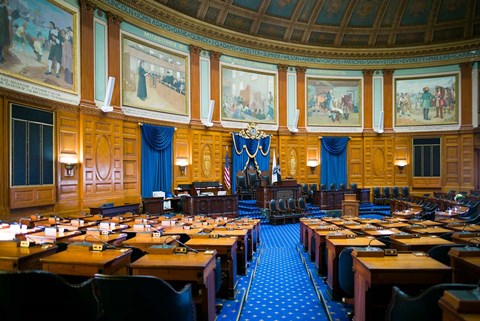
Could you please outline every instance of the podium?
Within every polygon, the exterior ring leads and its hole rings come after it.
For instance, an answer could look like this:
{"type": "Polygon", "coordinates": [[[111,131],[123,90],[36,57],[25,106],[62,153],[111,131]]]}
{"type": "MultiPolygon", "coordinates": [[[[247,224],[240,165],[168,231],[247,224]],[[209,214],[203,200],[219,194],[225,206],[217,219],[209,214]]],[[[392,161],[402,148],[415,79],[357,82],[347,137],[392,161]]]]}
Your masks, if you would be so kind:
{"type": "Polygon", "coordinates": [[[359,215],[359,205],[360,201],[356,199],[356,194],[344,194],[344,199],[342,202],[342,216],[349,216],[358,217],[359,215]]]}

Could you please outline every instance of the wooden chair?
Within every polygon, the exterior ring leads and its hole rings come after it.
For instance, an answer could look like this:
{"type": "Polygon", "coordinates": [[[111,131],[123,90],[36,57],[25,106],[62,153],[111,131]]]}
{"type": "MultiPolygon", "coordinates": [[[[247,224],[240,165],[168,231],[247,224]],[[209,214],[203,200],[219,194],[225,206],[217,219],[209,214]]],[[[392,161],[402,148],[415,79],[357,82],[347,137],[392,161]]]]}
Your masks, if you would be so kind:
{"type": "Polygon", "coordinates": [[[248,199],[254,199],[252,191],[249,187],[248,185],[247,178],[244,172],[239,170],[236,174],[236,192],[239,196],[239,200],[244,200],[246,196],[247,198],[248,199]]]}
{"type": "Polygon", "coordinates": [[[187,284],[179,291],[175,290],[170,284],[163,280],[154,276],[134,275],[110,275],[96,274],[93,279],[97,289],[100,305],[104,312],[102,320],[107,321],[155,320],[170,321],[192,321],[196,320],[196,309],[192,294],[191,284],[187,284]]]}

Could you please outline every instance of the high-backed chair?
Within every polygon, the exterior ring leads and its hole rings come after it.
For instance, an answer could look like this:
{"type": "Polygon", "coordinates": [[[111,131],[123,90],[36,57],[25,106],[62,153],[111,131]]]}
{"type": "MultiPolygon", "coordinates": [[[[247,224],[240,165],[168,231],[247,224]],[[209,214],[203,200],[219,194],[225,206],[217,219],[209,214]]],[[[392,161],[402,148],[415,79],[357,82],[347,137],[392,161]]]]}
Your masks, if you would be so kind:
{"type": "Polygon", "coordinates": [[[347,190],[347,185],[345,183],[341,183],[339,187],[339,189],[343,191],[347,190]]]}
{"type": "Polygon", "coordinates": [[[284,223],[285,223],[285,217],[284,212],[279,209],[278,206],[277,202],[275,199],[271,199],[269,202],[269,222],[272,224],[276,225],[278,220],[284,223]]]}
{"type": "Polygon", "coordinates": [[[354,191],[358,188],[357,184],[355,183],[351,183],[350,185],[350,189],[354,191]]]}
{"type": "Polygon", "coordinates": [[[400,198],[401,194],[400,196],[400,190],[398,186],[393,186],[391,192],[392,190],[392,198],[396,199],[400,198]]]}
{"type": "Polygon", "coordinates": [[[333,191],[337,190],[337,187],[335,183],[331,183],[330,186],[330,190],[333,191]]]}
{"type": "Polygon", "coordinates": [[[80,321],[93,321],[99,319],[99,306],[93,290],[92,279],[89,279],[85,282],[73,284],[68,282],[62,277],[58,275],[47,271],[37,270],[29,270],[27,271],[0,271],[0,319],[3,321],[36,320],[43,314],[47,313],[49,307],[53,308],[48,313],[48,320],[59,321],[69,320],[80,321]]]}
{"type": "Polygon", "coordinates": [[[293,216],[291,214],[289,210],[285,201],[285,199],[281,198],[277,200],[279,212],[280,211],[283,214],[284,218],[284,223],[285,223],[287,219],[292,219],[293,216]]]}
{"type": "Polygon", "coordinates": [[[372,188],[373,200],[374,205],[384,205],[385,201],[385,199],[382,195],[380,187],[376,186],[372,188]]]}
{"type": "Polygon", "coordinates": [[[443,283],[441,284],[437,284],[430,287],[420,294],[416,296],[411,296],[404,292],[398,286],[393,286],[392,291],[392,296],[386,312],[386,321],[423,321],[427,320],[432,321],[442,321],[442,312],[438,304],[439,299],[442,297],[445,290],[470,290],[474,289],[478,286],[474,284],[443,283]]]}
{"type": "Polygon", "coordinates": [[[107,321],[155,320],[170,321],[192,321],[196,320],[196,309],[192,294],[191,284],[187,284],[179,291],[175,290],[170,284],[163,280],[154,276],[132,275],[111,275],[95,274],[94,280],[100,304],[104,314],[102,320],[107,321]]]}
{"type": "Polygon", "coordinates": [[[408,186],[403,186],[401,191],[401,195],[402,199],[407,200],[410,198],[410,191],[408,186]]]}
{"type": "Polygon", "coordinates": [[[249,199],[253,199],[253,196],[252,191],[248,186],[247,178],[244,172],[239,170],[236,174],[236,193],[239,194],[239,199],[243,200],[246,196],[249,199]]]}
{"type": "Polygon", "coordinates": [[[386,199],[390,200],[391,198],[391,191],[390,187],[383,187],[382,190],[382,196],[386,199]]]}
{"type": "Polygon", "coordinates": [[[255,194],[256,188],[258,186],[260,186],[260,179],[257,172],[254,168],[251,168],[247,170],[247,174],[248,186],[251,191],[255,194]]]}

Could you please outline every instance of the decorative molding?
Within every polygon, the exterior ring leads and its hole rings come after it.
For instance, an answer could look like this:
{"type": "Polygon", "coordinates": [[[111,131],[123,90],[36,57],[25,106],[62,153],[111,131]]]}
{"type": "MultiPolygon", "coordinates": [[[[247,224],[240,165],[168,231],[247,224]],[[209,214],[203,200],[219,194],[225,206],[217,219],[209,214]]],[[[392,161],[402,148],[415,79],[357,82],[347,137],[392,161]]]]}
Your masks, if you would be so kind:
{"type": "Polygon", "coordinates": [[[201,53],[202,49],[203,48],[193,45],[189,45],[190,54],[191,53],[199,55],[201,53]]]}
{"type": "Polygon", "coordinates": [[[260,139],[264,138],[268,136],[265,132],[257,130],[256,123],[252,123],[254,122],[248,124],[246,128],[243,129],[237,134],[241,137],[249,139],[260,139]]]}
{"type": "Polygon", "coordinates": [[[80,5],[83,10],[90,11],[94,11],[97,7],[95,3],[92,2],[94,1],[88,0],[80,0],[80,5]]]}

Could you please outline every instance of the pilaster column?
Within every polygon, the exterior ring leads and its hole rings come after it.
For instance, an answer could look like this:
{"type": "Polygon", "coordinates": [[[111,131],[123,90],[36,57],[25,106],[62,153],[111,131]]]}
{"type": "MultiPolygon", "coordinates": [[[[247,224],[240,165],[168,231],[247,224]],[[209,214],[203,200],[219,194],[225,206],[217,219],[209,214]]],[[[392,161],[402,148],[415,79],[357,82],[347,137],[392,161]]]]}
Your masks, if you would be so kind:
{"type": "MultiPolygon", "coordinates": [[[[93,26],[95,5],[89,0],[80,0],[80,57],[94,57],[94,35],[93,26]]],[[[94,80],[93,82],[94,68],[94,59],[90,59],[81,59],[80,74],[80,105],[94,107],[95,105],[94,80]]]]}
{"type": "Polygon", "coordinates": [[[191,117],[190,124],[193,125],[197,125],[201,124],[200,105],[200,53],[202,50],[202,48],[192,45],[189,46],[190,54],[190,87],[191,85],[190,92],[191,117]]]}
{"type": "Polygon", "coordinates": [[[120,102],[120,92],[121,72],[121,65],[120,67],[121,56],[120,24],[124,20],[120,16],[107,12],[108,30],[108,76],[115,77],[116,81],[116,85],[114,86],[113,91],[112,97],[110,105],[114,108],[114,111],[121,111],[120,102]]]}

